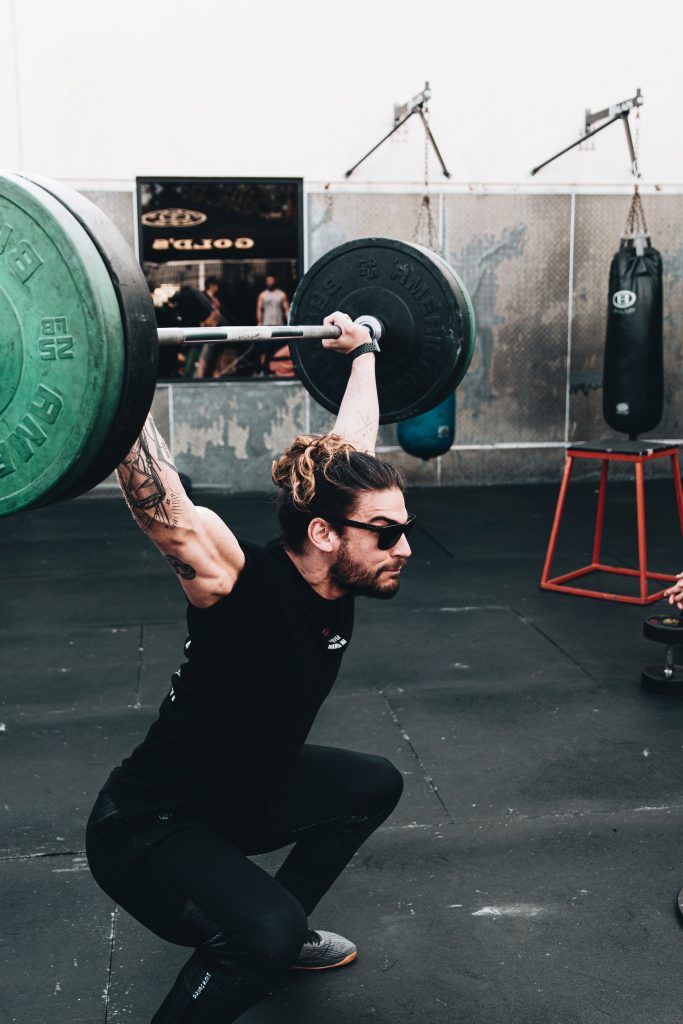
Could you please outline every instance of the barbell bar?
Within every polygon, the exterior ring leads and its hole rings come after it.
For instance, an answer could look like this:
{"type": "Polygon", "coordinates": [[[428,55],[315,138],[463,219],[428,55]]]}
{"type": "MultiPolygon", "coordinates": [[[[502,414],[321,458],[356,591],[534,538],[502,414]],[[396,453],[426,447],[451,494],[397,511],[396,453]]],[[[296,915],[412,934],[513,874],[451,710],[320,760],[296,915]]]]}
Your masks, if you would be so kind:
{"type": "MultiPolygon", "coordinates": [[[[232,344],[277,341],[287,342],[292,341],[338,339],[342,332],[338,326],[308,325],[265,326],[240,326],[185,328],[158,328],[157,333],[160,346],[187,346],[200,342],[214,344],[223,342],[232,344]]],[[[384,332],[382,323],[370,315],[361,315],[354,321],[367,328],[371,337],[379,342],[384,332]]]]}
{"type": "Polygon", "coordinates": [[[132,251],[107,216],[80,194],[52,180],[0,173],[0,516],[70,498],[87,491],[107,477],[131,448],[147,417],[156,387],[159,344],[272,340],[288,341],[298,378],[316,400],[332,413],[340,408],[352,361],[319,343],[320,339],[338,337],[341,330],[321,324],[326,315],[337,308],[364,323],[378,338],[377,383],[381,423],[396,422],[433,408],[459,385],[473,356],[475,333],[474,313],[467,292],[454,270],[436,254],[420,246],[394,239],[372,238],[351,240],[325,254],[303,276],[292,299],[288,327],[159,328],[146,279],[132,251]]]}

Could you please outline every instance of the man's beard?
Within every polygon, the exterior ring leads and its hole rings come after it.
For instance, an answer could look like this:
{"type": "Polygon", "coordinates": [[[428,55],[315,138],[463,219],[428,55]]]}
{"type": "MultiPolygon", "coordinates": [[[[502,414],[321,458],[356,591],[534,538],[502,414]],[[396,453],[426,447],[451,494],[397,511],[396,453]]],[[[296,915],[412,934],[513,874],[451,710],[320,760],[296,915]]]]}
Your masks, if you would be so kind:
{"type": "Polygon", "coordinates": [[[382,576],[389,570],[399,570],[405,563],[405,559],[395,559],[393,563],[384,566],[380,569],[368,569],[353,559],[349,553],[347,540],[342,539],[337,559],[330,571],[331,578],[350,595],[374,597],[380,599],[390,599],[395,596],[400,587],[400,577],[396,575],[382,581],[382,576]]]}

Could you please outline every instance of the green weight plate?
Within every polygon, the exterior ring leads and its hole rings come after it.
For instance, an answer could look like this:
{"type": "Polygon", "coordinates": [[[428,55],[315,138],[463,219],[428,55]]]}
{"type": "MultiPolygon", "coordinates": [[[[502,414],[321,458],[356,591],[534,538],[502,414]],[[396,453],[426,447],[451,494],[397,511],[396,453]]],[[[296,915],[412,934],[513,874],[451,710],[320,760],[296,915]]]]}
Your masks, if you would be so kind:
{"type": "MultiPolygon", "coordinates": [[[[449,395],[464,376],[473,354],[474,316],[467,292],[453,270],[439,257],[422,247],[395,239],[367,238],[346,243],[325,254],[304,276],[293,298],[290,317],[290,324],[317,324],[336,308],[355,318],[365,313],[374,316],[382,322],[384,329],[377,361],[377,383],[381,423],[398,422],[432,409],[449,395]]],[[[299,378],[317,401],[333,413],[339,409],[350,371],[350,362],[345,356],[323,349],[321,342],[301,342],[290,345],[299,378]]]]}
{"type": "Polygon", "coordinates": [[[0,457],[0,516],[52,500],[76,481],[96,455],[114,420],[123,373],[121,318],[115,292],[99,253],[79,223],[61,204],[32,183],[7,173],[0,176],[0,457]]]}
{"type": "Polygon", "coordinates": [[[108,434],[92,462],[85,468],[82,476],[60,495],[61,500],[73,497],[90,489],[106,478],[128,453],[141,431],[152,403],[157,379],[158,361],[158,341],[156,317],[147,282],[134,254],[114,224],[100,209],[79,193],[60,183],[48,179],[32,178],[33,182],[48,192],[73,214],[94,242],[107,269],[118,300],[125,346],[123,378],[116,415],[108,434]]]}

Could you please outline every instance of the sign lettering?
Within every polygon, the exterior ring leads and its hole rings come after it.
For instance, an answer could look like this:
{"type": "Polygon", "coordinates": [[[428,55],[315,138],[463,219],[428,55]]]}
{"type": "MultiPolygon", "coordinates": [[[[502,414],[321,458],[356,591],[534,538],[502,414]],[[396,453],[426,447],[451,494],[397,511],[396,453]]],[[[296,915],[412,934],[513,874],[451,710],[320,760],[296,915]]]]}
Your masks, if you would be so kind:
{"type": "Polygon", "coordinates": [[[181,251],[205,251],[214,249],[223,250],[233,248],[241,250],[253,249],[255,243],[254,239],[249,237],[239,237],[234,239],[226,238],[203,238],[197,241],[190,238],[156,238],[152,240],[151,248],[156,251],[166,251],[170,250],[181,251]]]}

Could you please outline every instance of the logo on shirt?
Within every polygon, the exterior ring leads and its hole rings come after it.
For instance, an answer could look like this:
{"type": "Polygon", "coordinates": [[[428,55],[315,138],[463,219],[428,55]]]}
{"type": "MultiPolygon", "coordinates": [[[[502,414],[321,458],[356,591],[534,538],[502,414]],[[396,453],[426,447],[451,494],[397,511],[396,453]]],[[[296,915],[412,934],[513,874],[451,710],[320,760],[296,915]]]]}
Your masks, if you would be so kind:
{"type": "Polygon", "coordinates": [[[336,650],[341,648],[347,644],[347,640],[343,638],[340,634],[333,635],[331,629],[325,627],[322,632],[323,637],[328,640],[327,650],[336,650]]]}
{"type": "Polygon", "coordinates": [[[172,703],[176,700],[176,693],[174,687],[174,681],[180,680],[180,671],[175,671],[177,672],[173,673],[171,687],[170,686],[169,696],[172,703]]]}

